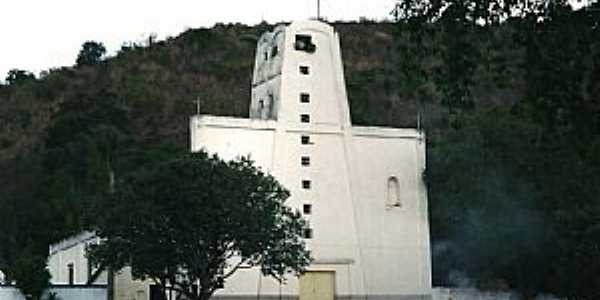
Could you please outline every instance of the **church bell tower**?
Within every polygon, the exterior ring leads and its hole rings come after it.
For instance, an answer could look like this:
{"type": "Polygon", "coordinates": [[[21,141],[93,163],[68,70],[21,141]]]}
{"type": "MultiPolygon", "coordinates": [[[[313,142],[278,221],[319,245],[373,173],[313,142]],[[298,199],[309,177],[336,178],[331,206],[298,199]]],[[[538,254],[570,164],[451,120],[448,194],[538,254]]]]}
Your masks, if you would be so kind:
{"type": "Polygon", "coordinates": [[[298,123],[302,126],[319,125],[345,127],[350,126],[350,119],[344,79],[341,52],[339,46],[339,37],[332,27],[319,21],[299,21],[287,26],[279,26],[272,32],[264,34],[260,39],[257,46],[254,73],[252,85],[252,97],[250,109],[250,119],[276,120],[293,124],[298,123]]]}

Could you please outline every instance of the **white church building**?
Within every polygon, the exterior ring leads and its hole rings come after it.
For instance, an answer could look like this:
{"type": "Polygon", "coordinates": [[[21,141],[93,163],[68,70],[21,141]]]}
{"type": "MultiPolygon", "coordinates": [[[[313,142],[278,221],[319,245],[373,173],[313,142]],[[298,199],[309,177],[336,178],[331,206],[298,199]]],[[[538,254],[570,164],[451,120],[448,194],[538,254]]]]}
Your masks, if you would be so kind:
{"type": "MultiPolygon", "coordinates": [[[[314,259],[307,272],[299,278],[290,278],[283,286],[273,279],[262,276],[258,269],[241,269],[225,283],[225,288],[216,292],[215,299],[298,299],[303,300],[324,299],[432,299],[431,268],[427,194],[422,175],[425,169],[425,137],[419,130],[393,128],[352,126],[345,84],[339,38],[333,27],[319,21],[298,21],[286,26],[280,26],[258,39],[249,118],[242,118],[196,115],[190,119],[191,151],[198,151],[202,149],[226,159],[249,156],[264,170],[274,175],[292,194],[286,204],[301,211],[309,224],[303,235],[314,259]]],[[[54,282],[78,281],[68,277],[78,273],[69,269],[86,268],[81,274],[90,274],[81,247],[72,242],[63,243],[65,250],[54,244],[49,264],[54,282]]],[[[114,280],[115,299],[153,300],[150,284],[132,280],[125,269],[114,280]]],[[[82,241],[91,241],[93,237],[82,234],[82,241]]],[[[106,281],[106,276],[99,276],[100,280],[106,281]]]]}

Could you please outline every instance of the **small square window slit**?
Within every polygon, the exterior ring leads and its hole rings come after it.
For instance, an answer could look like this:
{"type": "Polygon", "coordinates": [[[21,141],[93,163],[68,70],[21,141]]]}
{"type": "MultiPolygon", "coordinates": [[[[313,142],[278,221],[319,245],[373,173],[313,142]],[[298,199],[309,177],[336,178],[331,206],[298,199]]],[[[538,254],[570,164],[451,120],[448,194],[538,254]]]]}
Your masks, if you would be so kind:
{"type": "Polygon", "coordinates": [[[310,115],[308,114],[302,114],[301,113],[300,118],[301,123],[310,123],[310,115]]]}
{"type": "Polygon", "coordinates": [[[299,70],[302,75],[309,75],[310,73],[309,67],[307,66],[301,66],[300,65],[299,70]]]}

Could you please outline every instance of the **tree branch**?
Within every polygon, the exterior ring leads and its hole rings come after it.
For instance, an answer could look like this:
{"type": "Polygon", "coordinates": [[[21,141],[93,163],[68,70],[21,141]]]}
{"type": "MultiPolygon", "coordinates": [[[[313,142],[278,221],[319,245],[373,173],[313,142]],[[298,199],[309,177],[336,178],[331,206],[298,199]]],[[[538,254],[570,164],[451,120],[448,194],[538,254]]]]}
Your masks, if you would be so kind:
{"type": "Polygon", "coordinates": [[[237,263],[233,269],[232,269],[221,278],[226,279],[235,273],[242,265],[248,261],[249,260],[244,260],[242,259],[238,264],[237,263]]]}
{"type": "Polygon", "coordinates": [[[98,269],[91,274],[86,283],[87,285],[91,285],[94,281],[96,281],[103,271],[105,271],[106,267],[106,265],[102,263],[102,264],[99,265],[98,269]]]}

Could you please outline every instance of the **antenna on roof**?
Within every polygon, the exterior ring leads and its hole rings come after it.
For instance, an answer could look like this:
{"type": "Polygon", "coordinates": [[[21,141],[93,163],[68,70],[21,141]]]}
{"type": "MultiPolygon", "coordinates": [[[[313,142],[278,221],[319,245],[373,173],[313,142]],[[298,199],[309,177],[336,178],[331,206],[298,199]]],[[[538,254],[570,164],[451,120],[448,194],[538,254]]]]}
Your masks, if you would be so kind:
{"type": "Polygon", "coordinates": [[[197,96],[196,100],[192,101],[196,104],[196,115],[200,115],[200,105],[201,101],[199,96],[197,96]]]}
{"type": "Polygon", "coordinates": [[[317,0],[317,20],[320,20],[321,19],[320,12],[321,5],[320,4],[320,0],[317,0]]]}

